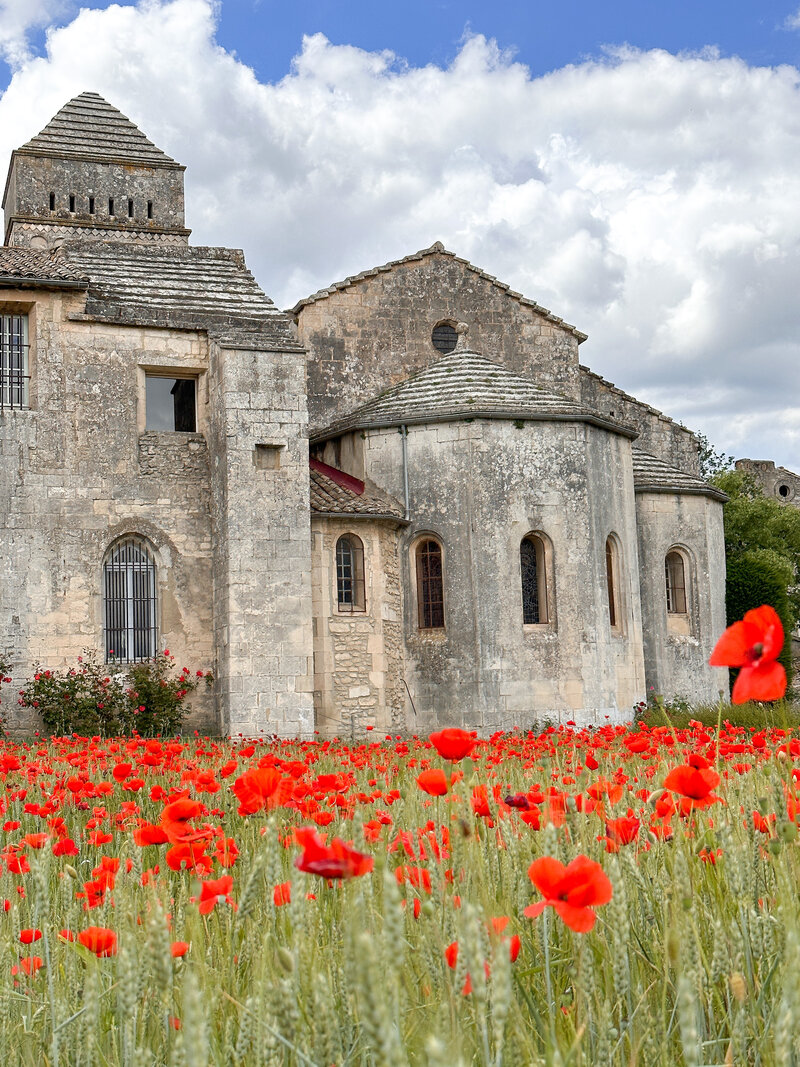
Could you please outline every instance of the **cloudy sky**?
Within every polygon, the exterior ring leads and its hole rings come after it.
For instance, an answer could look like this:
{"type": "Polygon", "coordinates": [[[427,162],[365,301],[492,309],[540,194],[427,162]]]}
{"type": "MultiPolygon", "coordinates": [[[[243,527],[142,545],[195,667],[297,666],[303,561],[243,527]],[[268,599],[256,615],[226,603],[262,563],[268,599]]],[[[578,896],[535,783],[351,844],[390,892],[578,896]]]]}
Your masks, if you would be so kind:
{"type": "Polygon", "coordinates": [[[261,285],[282,307],[340,278],[440,241],[589,333],[581,360],[622,387],[708,435],[716,446],[734,455],[769,459],[800,470],[800,0],[674,0],[670,5],[642,0],[406,0],[402,4],[364,0],[150,0],[116,4],[96,0],[0,0],[0,160],[40,129],[67,99],[86,89],[99,92],[133,119],[161,147],[187,165],[187,220],[194,242],[242,247],[261,285]]]}

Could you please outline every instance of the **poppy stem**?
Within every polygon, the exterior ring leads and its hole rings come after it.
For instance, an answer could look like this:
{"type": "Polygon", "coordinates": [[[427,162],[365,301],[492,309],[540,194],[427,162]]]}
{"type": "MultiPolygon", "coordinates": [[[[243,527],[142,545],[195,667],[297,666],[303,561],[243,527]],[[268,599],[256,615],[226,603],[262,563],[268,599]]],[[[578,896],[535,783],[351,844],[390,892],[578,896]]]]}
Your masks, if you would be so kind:
{"type": "Polygon", "coordinates": [[[545,979],[548,1010],[550,1016],[551,1024],[554,1028],[555,1013],[550,964],[550,918],[548,908],[545,908],[543,915],[543,935],[545,967],[545,979]]]}

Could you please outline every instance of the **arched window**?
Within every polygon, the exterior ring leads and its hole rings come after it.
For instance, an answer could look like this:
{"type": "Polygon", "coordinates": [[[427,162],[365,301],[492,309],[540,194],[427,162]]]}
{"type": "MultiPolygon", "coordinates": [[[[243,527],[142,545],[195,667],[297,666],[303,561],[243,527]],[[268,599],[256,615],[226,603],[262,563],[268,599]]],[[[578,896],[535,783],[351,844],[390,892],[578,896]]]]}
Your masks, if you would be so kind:
{"type": "Polygon", "coordinates": [[[117,540],[109,549],[104,562],[104,640],[106,661],[136,662],[152,658],[156,654],[158,638],[158,615],[156,565],[150,545],[144,538],[133,535],[117,540]]]}
{"type": "Polygon", "coordinates": [[[682,553],[672,550],[665,556],[665,574],[667,614],[687,614],[687,608],[685,562],[682,553]]]}
{"type": "Polygon", "coordinates": [[[363,544],[355,534],[345,534],[338,539],[336,547],[337,597],[339,611],[345,612],[366,611],[363,544]]]}
{"type": "Polygon", "coordinates": [[[432,539],[425,539],[418,544],[416,550],[417,591],[418,607],[418,623],[420,629],[444,629],[444,608],[442,550],[440,544],[432,539]]]}
{"type": "Polygon", "coordinates": [[[532,534],[527,536],[521,541],[520,554],[523,611],[523,621],[524,625],[547,623],[549,619],[547,595],[545,548],[542,538],[532,534]]]}
{"type": "Polygon", "coordinates": [[[609,536],[606,541],[605,550],[606,577],[609,617],[611,628],[621,628],[618,580],[618,555],[616,543],[613,537],[609,536]]]}

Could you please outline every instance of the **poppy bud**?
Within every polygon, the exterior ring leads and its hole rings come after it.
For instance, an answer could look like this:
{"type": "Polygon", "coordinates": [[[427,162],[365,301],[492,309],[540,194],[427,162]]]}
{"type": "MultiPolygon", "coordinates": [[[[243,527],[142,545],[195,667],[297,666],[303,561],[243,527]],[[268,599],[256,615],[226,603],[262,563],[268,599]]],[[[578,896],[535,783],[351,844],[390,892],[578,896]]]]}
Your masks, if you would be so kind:
{"type": "Polygon", "coordinates": [[[78,873],[74,867],[69,864],[65,864],[64,871],[74,880],[78,880],[78,873]]]}
{"type": "Polygon", "coordinates": [[[277,961],[281,968],[287,975],[291,975],[294,971],[295,967],[295,963],[294,958],[287,948],[280,946],[277,950],[276,955],[277,961]]]}

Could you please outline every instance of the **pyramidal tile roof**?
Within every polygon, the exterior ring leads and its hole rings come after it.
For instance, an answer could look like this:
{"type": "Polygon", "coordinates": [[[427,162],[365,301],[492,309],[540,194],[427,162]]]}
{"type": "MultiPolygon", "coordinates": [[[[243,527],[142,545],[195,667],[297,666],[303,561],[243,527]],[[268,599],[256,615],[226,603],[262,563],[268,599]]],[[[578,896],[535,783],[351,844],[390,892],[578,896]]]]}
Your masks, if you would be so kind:
{"type": "Polygon", "coordinates": [[[90,158],[111,161],[133,162],[148,166],[179,167],[178,163],[150,141],[134,123],[97,93],[83,92],[64,105],[39,134],[24,144],[18,151],[55,156],[62,158],[90,158]]]}
{"type": "Polygon", "coordinates": [[[422,260],[427,257],[438,254],[449,257],[483,279],[489,282],[523,305],[531,308],[551,322],[558,325],[575,336],[580,344],[587,339],[587,335],[532,300],[513,290],[509,284],[502,282],[465,259],[446,249],[441,242],[437,241],[428,248],[362,272],[335,283],[299,301],[290,309],[290,313],[297,315],[305,306],[327,298],[335,293],[376,275],[388,272],[400,265],[422,260]]]}
{"type": "Polygon", "coordinates": [[[475,352],[456,349],[428,367],[357,408],[348,415],[313,435],[315,439],[327,438],[357,428],[373,428],[470,418],[502,418],[511,419],[589,421],[632,437],[637,436],[636,432],[616,421],[597,414],[567,398],[541,389],[530,380],[475,352]]]}
{"type": "Polygon", "coordinates": [[[632,451],[634,485],[636,492],[675,493],[682,493],[706,495],[723,502],[729,499],[725,493],[696,476],[687,473],[666,463],[662,460],[634,445],[632,451]]]}

